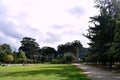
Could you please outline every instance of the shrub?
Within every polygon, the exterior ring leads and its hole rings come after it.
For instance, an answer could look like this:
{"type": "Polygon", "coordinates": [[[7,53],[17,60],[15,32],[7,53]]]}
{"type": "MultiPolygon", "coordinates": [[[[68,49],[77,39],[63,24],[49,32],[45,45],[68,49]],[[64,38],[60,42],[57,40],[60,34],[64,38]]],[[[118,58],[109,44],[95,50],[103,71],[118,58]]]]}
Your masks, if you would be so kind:
{"type": "Polygon", "coordinates": [[[13,56],[9,54],[10,55],[6,55],[4,58],[4,61],[6,62],[10,62],[8,63],[13,62],[14,58],[13,56]]]}
{"type": "Polygon", "coordinates": [[[65,63],[67,63],[71,64],[73,61],[74,63],[75,57],[73,53],[65,53],[64,58],[65,63]]]}
{"type": "Polygon", "coordinates": [[[59,60],[58,59],[54,59],[50,62],[53,64],[58,64],[59,62],[59,60]]]}

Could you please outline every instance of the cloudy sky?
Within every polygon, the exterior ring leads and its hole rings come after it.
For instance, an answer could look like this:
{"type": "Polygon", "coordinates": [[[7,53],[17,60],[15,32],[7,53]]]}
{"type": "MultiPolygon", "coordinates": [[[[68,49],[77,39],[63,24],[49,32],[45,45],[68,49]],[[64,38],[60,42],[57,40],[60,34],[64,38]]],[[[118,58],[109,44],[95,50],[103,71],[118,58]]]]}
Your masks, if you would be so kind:
{"type": "Polygon", "coordinates": [[[95,5],[94,2],[94,0],[0,0],[0,44],[4,44],[5,43],[10,44],[13,48],[17,49],[20,45],[20,41],[21,41],[24,36],[35,38],[36,40],[40,45],[40,47],[46,46],[50,46],[56,48],[59,44],[63,44],[67,42],[70,42],[76,40],[80,40],[84,47],[88,47],[87,43],[90,42],[81,34],[86,33],[87,33],[88,25],[88,21],[90,21],[89,17],[92,16],[96,15],[97,11],[93,6],[95,5]]]}

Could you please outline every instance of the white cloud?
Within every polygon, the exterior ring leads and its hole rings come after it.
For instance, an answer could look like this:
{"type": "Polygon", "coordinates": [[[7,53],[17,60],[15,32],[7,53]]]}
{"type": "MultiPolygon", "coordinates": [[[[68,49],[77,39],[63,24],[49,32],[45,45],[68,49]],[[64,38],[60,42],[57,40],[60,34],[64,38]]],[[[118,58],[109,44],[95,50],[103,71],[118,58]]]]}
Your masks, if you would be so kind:
{"type": "Polygon", "coordinates": [[[93,5],[93,0],[1,0],[0,13],[0,17],[2,17],[0,20],[0,25],[4,25],[2,26],[0,26],[0,33],[4,34],[3,35],[0,35],[0,39],[1,37],[3,41],[1,42],[0,43],[7,42],[6,40],[10,40],[9,44],[18,48],[20,44],[21,43],[19,43],[22,38],[22,37],[27,36],[35,38],[41,46],[51,46],[56,48],[59,44],[65,43],[69,41],[78,40],[80,40],[82,44],[86,47],[88,46],[87,44],[88,40],[83,36],[82,37],[82,33],[86,33],[86,29],[88,29],[88,25],[89,17],[94,15],[97,14],[97,11],[94,7],[93,9],[94,3],[93,5]],[[10,42],[15,42],[19,45],[14,45],[11,43],[10,42]],[[5,25],[6,23],[9,23],[6,27],[5,25]],[[5,39],[3,36],[4,35],[7,37],[5,39]],[[12,33],[8,32],[11,31],[12,33]]]}

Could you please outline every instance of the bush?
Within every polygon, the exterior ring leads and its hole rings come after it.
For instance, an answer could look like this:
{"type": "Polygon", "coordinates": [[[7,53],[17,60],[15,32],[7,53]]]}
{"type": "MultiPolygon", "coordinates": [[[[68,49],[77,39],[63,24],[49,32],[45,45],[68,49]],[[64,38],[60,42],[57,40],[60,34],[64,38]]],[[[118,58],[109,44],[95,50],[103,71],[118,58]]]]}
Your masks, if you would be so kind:
{"type": "Polygon", "coordinates": [[[70,63],[74,62],[75,58],[74,54],[72,53],[65,53],[64,58],[65,63],[72,64],[70,63]]]}
{"type": "Polygon", "coordinates": [[[14,61],[14,57],[11,55],[9,54],[4,57],[4,61],[9,63],[14,61]]]}
{"type": "Polygon", "coordinates": [[[54,59],[50,62],[53,64],[58,64],[59,62],[59,60],[58,59],[54,59]]]}

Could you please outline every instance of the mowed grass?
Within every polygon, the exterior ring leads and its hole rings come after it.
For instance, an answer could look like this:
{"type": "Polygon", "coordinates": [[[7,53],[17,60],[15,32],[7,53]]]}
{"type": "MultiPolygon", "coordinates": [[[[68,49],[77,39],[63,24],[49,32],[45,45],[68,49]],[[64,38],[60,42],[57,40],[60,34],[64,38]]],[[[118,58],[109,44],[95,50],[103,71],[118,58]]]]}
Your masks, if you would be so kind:
{"type": "Polygon", "coordinates": [[[80,69],[77,68],[73,65],[69,66],[71,65],[65,64],[32,64],[28,66],[17,65],[7,66],[0,66],[0,80],[89,80],[83,73],[80,69]]]}

